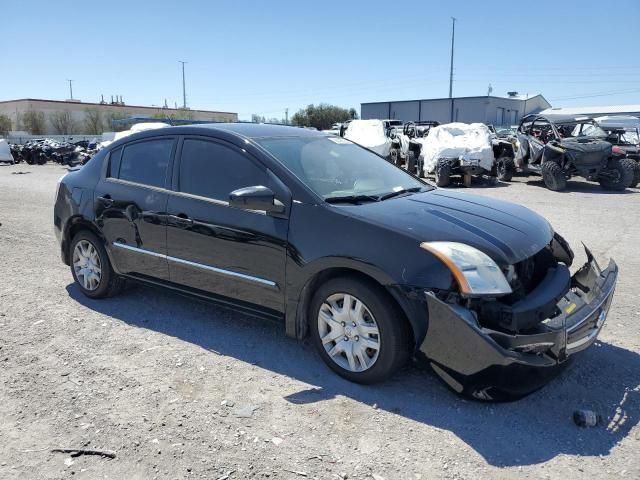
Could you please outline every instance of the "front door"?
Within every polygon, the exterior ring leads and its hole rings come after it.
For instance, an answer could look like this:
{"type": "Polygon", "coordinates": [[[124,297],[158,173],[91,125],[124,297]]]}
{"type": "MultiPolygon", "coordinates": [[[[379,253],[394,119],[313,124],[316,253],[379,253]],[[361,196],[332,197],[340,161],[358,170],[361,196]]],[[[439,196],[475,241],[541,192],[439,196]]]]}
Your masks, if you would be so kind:
{"type": "Polygon", "coordinates": [[[177,140],[171,137],[157,137],[157,138],[130,143],[111,151],[105,175],[95,188],[95,200],[96,221],[107,242],[106,248],[109,252],[115,268],[120,273],[165,280],[169,277],[166,256],[166,221],[165,214],[168,198],[168,194],[166,188],[171,176],[171,163],[177,140]]]}
{"type": "Polygon", "coordinates": [[[229,194],[236,189],[259,185],[271,188],[289,212],[290,192],[261,163],[233,145],[197,137],[184,139],[173,179],[174,192],[170,194],[167,209],[167,249],[171,281],[204,292],[233,299],[241,304],[256,304],[278,312],[284,312],[285,261],[288,225],[286,214],[276,217],[261,212],[233,208],[228,205],[229,194]]]}

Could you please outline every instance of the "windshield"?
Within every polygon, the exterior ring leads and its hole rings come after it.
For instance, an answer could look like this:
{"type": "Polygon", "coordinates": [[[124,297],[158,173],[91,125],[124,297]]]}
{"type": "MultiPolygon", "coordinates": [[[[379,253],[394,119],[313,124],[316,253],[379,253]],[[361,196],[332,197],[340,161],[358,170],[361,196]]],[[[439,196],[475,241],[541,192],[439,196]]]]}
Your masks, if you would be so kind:
{"type": "Polygon", "coordinates": [[[264,148],[283,164],[314,192],[326,200],[347,197],[358,197],[357,200],[367,200],[361,197],[367,196],[376,197],[368,200],[379,200],[386,195],[403,192],[407,190],[416,191],[431,189],[429,185],[422,182],[373,153],[349,141],[339,137],[314,136],[312,137],[285,137],[256,139],[256,142],[264,148]]]}
{"type": "Polygon", "coordinates": [[[605,131],[596,124],[592,122],[581,122],[577,123],[565,123],[556,125],[558,131],[562,137],[591,137],[600,139],[604,139],[607,135],[605,131]]]}

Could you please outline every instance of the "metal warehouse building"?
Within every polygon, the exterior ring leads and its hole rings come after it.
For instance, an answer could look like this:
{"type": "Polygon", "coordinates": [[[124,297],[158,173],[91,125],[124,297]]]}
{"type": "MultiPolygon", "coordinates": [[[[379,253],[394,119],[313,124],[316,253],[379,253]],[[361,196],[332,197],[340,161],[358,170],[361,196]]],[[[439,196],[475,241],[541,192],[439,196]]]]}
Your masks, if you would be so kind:
{"type": "Polygon", "coordinates": [[[468,123],[477,122],[499,126],[517,124],[524,115],[538,112],[551,107],[548,101],[540,94],[527,97],[519,95],[515,92],[511,92],[508,97],[490,96],[482,96],[398,101],[367,103],[361,103],[361,119],[397,119],[405,121],[437,121],[444,124],[453,121],[468,123]]]}

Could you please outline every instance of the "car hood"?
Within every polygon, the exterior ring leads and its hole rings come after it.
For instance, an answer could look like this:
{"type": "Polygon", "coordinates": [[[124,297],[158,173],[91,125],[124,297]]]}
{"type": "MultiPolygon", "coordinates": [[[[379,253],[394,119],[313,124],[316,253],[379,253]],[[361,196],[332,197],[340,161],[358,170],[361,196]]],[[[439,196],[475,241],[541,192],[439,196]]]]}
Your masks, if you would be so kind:
{"type": "Polygon", "coordinates": [[[541,216],[522,206],[481,196],[435,189],[427,192],[377,202],[341,207],[348,211],[353,217],[391,229],[413,238],[418,242],[431,241],[450,241],[468,244],[484,252],[500,265],[505,266],[519,262],[535,254],[551,242],[553,235],[553,231],[549,223],[541,216]]]}

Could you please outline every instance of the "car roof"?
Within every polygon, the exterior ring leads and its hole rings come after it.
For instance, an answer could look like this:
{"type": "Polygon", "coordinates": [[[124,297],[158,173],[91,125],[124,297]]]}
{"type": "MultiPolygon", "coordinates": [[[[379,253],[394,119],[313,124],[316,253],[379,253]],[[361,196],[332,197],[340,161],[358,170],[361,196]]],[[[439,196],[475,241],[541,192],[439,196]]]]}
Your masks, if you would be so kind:
{"type": "Polygon", "coordinates": [[[320,136],[324,134],[316,130],[290,126],[273,124],[251,123],[213,123],[209,124],[201,124],[189,126],[196,129],[211,129],[227,131],[246,138],[277,137],[285,136],[298,137],[320,136]]]}

